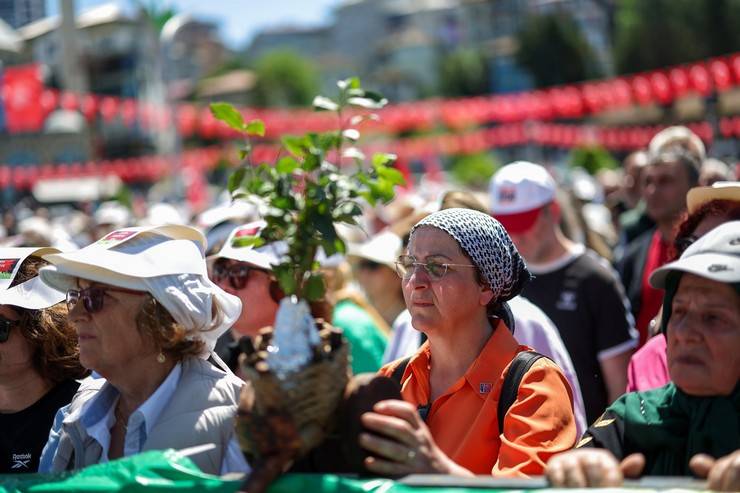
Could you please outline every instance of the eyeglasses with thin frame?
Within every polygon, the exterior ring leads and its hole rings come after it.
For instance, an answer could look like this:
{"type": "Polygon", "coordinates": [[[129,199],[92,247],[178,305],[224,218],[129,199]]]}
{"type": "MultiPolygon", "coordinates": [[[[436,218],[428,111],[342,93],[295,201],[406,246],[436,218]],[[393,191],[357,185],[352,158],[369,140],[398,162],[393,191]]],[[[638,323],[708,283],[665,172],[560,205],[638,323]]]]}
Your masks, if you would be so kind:
{"type": "Polygon", "coordinates": [[[83,289],[71,289],[67,291],[66,300],[68,310],[70,313],[81,299],[85,310],[91,314],[99,312],[103,308],[105,296],[108,291],[135,294],[145,294],[145,292],[116,287],[93,286],[83,289]]]}
{"type": "Polygon", "coordinates": [[[9,339],[9,335],[12,328],[17,327],[22,322],[19,320],[13,320],[0,316],[0,343],[5,343],[9,339]]]}
{"type": "Polygon", "coordinates": [[[229,283],[233,289],[238,290],[244,289],[247,284],[250,272],[254,270],[261,270],[242,263],[230,265],[226,262],[222,262],[216,261],[213,266],[211,272],[211,277],[214,282],[220,284],[226,279],[228,279],[229,283]]]}
{"type": "Polygon", "coordinates": [[[401,255],[395,263],[397,273],[403,280],[410,278],[416,267],[422,267],[432,280],[441,280],[448,271],[450,267],[456,267],[475,268],[475,266],[470,264],[443,263],[434,261],[418,262],[416,258],[410,255],[401,255]]]}

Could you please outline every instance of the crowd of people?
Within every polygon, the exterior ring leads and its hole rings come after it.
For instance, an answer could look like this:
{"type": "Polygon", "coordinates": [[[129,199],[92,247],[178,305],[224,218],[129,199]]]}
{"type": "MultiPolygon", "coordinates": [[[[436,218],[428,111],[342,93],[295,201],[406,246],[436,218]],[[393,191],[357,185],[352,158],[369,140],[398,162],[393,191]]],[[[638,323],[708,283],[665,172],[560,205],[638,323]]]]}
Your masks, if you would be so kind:
{"type": "MultiPolygon", "coordinates": [[[[381,400],[360,417],[362,430],[357,437],[367,472],[392,477],[414,473],[524,477],[546,474],[553,486],[612,486],[642,474],[706,477],[712,490],[740,491],[740,183],[730,167],[707,156],[702,141],[685,127],[670,127],[655,136],[647,149],[627,155],[622,169],[591,175],[520,161],[501,167],[491,178],[488,193],[452,190],[433,197],[405,192],[389,205],[367,209],[363,227],[338,229],[349,246],[346,255],[317,257],[328,286],[324,299],[312,305],[312,313],[341,329],[350,346],[352,373],[372,373],[398,383],[399,399],[381,400]]],[[[239,237],[259,235],[265,224],[247,203],[225,204],[188,220],[172,205],[160,204],[136,219],[127,208],[109,202],[92,211],[75,211],[56,218],[43,208],[4,217],[5,238],[0,247],[0,473],[68,471],[149,450],[212,445],[191,459],[207,474],[251,471],[234,433],[234,420],[242,384],[238,358],[241,338],[253,338],[274,322],[284,295],[274,271],[287,251],[283,243],[244,247],[239,237]]]]}

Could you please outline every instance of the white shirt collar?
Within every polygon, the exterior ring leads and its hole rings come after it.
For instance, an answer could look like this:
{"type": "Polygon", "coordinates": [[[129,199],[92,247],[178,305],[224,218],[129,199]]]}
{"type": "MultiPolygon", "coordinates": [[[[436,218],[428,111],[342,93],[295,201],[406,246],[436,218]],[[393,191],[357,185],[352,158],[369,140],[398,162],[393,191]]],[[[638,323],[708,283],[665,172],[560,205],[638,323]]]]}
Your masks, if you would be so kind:
{"type": "MultiPolygon", "coordinates": [[[[133,412],[128,421],[123,455],[128,456],[140,452],[153,426],[157,421],[163,410],[172,397],[177,387],[182,370],[179,362],[155,391],[146,401],[133,412]]],[[[103,451],[100,462],[106,462],[108,458],[108,450],[110,446],[110,429],[115,421],[114,410],[120,393],[113,386],[106,382],[97,395],[88,402],[81,410],[80,422],[88,435],[99,443],[103,451]]]]}

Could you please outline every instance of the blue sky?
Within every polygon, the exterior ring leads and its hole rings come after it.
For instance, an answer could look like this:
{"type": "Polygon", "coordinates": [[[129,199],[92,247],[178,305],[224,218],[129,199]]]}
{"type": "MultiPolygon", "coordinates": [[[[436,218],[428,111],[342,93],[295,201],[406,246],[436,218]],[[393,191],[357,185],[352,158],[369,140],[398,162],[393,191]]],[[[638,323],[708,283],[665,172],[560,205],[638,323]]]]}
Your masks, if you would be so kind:
{"type": "MultiPolygon", "coordinates": [[[[331,19],[331,8],[341,0],[164,0],[160,0],[163,5],[169,5],[179,12],[190,13],[196,17],[215,22],[219,27],[224,43],[233,48],[241,48],[260,30],[267,27],[290,25],[315,25],[327,22],[331,19]]],[[[78,11],[114,1],[123,6],[130,7],[136,4],[134,0],[76,0],[76,7],[78,11]]],[[[47,0],[47,11],[51,15],[59,12],[59,0],[47,0]]]]}

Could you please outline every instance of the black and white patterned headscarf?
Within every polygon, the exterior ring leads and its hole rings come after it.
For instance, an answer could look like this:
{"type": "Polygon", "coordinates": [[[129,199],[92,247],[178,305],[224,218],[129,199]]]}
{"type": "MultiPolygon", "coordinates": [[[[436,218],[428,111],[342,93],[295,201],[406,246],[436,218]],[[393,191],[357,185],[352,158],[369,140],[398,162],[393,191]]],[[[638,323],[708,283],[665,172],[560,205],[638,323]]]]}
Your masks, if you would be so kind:
{"type": "Polygon", "coordinates": [[[411,231],[411,239],[418,227],[431,226],[439,229],[452,236],[471,259],[480,273],[483,280],[488,284],[494,295],[494,302],[502,304],[520,293],[524,285],[531,277],[525,263],[505,229],[497,220],[485,213],[465,208],[450,208],[433,213],[416,224],[411,231]]]}

